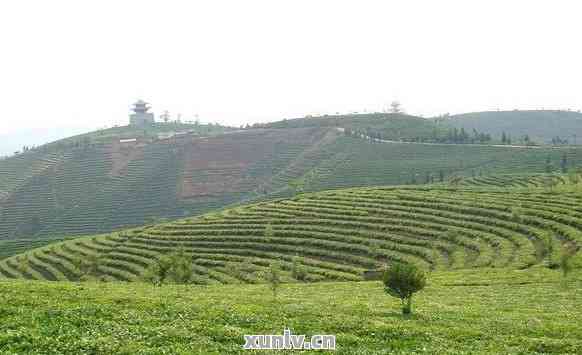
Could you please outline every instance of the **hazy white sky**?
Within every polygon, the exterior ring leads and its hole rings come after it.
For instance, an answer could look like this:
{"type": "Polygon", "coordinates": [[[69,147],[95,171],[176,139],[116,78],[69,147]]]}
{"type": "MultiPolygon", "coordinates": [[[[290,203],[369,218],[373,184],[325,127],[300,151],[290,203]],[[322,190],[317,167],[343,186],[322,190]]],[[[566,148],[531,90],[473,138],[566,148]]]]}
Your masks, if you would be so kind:
{"type": "Polygon", "coordinates": [[[410,113],[428,115],[493,109],[534,108],[582,108],[582,6],[579,1],[337,1],[277,1],[169,1],[82,1],[40,1],[20,0],[0,2],[0,111],[2,118],[1,133],[30,128],[59,127],[92,128],[126,123],[130,104],[140,97],[151,102],[157,115],[166,109],[187,119],[198,113],[201,120],[233,125],[320,113],[379,110],[393,99],[399,99],[410,113]]]}

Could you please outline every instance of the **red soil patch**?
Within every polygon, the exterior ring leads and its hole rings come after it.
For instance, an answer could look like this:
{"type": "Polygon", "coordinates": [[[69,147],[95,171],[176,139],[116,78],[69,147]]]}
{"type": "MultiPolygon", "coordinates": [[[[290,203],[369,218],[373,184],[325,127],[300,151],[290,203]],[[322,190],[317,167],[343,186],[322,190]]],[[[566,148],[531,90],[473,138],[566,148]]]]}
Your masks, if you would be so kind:
{"type": "Polygon", "coordinates": [[[272,163],[282,155],[288,154],[297,156],[307,147],[321,139],[321,135],[314,133],[322,131],[318,129],[294,129],[292,130],[260,130],[246,131],[200,139],[193,139],[191,144],[184,146],[184,172],[179,197],[184,199],[222,195],[232,193],[241,193],[253,191],[263,182],[269,179],[276,173],[272,163]],[[286,149],[294,150],[287,153],[286,149]]]}
{"type": "Polygon", "coordinates": [[[142,158],[144,153],[143,148],[146,144],[138,142],[132,143],[124,143],[114,142],[110,147],[110,153],[112,164],[111,171],[109,172],[109,176],[114,177],[121,177],[127,175],[127,168],[130,162],[136,159],[142,158]]]}

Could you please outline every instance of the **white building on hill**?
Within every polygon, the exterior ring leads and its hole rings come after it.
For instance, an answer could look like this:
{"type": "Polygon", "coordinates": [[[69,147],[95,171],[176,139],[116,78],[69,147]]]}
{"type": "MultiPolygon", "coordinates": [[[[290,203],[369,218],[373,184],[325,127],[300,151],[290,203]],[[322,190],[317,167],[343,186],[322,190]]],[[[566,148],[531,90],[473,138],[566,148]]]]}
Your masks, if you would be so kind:
{"type": "Polygon", "coordinates": [[[149,104],[142,100],[138,100],[134,105],[132,114],[130,114],[130,125],[138,126],[142,125],[153,124],[154,122],[154,113],[148,112],[150,108],[149,104]]]}

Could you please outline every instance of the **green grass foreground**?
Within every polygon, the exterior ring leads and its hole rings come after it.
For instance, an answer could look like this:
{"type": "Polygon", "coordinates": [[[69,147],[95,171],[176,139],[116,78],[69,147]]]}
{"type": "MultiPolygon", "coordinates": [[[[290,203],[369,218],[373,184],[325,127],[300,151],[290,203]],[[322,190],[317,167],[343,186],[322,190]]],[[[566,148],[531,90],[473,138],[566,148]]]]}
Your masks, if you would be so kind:
{"type": "Polygon", "coordinates": [[[337,354],[437,353],[470,354],[582,353],[582,287],[581,274],[572,275],[569,284],[563,285],[559,272],[537,267],[526,271],[493,270],[438,272],[429,275],[429,285],[414,300],[414,315],[408,319],[401,317],[399,301],[385,295],[380,282],[356,282],[283,285],[275,302],[267,285],[154,286],[136,283],[76,283],[66,282],[0,281],[0,352],[14,354],[192,354],[219,354],[246,353],[242,348],[244,334],[282,334],[284,327],[289,327],[294,334],[337,334],[337,354]]]}

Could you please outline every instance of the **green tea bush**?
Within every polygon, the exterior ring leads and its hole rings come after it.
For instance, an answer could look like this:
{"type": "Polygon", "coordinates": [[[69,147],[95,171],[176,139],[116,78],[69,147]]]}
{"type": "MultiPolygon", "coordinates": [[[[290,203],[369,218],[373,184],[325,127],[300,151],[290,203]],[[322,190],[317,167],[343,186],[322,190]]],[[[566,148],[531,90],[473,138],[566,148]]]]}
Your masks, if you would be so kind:
{"type": "Polygon", "coordinates": [[[306,281],[308,274],[307,270],[300,262],[300,258],[296,256],[297,257],[293,257],[292,266],[292,270],[291,270],[293,278],[299,281],[306,281]]]}
{"type": "Polygon", "coordinates": [[[426,284],[426,277],[423,271],[419,269],[413,264],[407,264],[395,263],[386,270],[383,277],[384,289],[386,293],[393,297],[399,298],[402,303],[402,314],[407,315],[412,313],[412,298],[415,293],[423,289],[426,284]]]}
{"type": "Polygon", "coordinates": [[[185,249],[181,248],[179,250],[171,254],[162,256],[153,264],[148,268],[145,274],[145,279],[155,285],[162,285],[166,282],[169,281],[180,284],[185,284],[190,282],[193,276],[192,257],[186,254],[185,249]]]}

